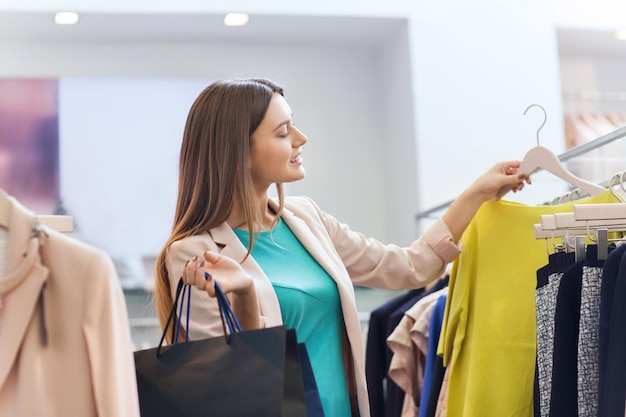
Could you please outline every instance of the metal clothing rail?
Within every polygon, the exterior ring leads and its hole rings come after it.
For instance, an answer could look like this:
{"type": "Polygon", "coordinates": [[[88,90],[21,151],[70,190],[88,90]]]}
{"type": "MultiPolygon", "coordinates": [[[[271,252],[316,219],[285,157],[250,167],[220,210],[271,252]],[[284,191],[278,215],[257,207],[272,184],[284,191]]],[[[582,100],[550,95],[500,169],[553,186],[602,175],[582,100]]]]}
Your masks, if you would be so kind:
{"type": "Polygon", "coordinates": [[[626,102],[626,91],[615,91],[593,90],[586,89],[578,90],[569,89],[563,91],[562,96],[565,100],[589,102],[587,101],[598,102],[626,102]]]}
{"type": "MultiPolygon", "coordinates": [[[[626,125],[614,131],[588,142],[568,150],[558,156],[559,160],[563,162],[579,156],[601,147],[615,141],[626,137],[626,125]]],[[[440,211],[450,206],[455,199],[449,201],[419,212],[415,214],[416,221],[428,217],[432,214],[440,211]]]]}

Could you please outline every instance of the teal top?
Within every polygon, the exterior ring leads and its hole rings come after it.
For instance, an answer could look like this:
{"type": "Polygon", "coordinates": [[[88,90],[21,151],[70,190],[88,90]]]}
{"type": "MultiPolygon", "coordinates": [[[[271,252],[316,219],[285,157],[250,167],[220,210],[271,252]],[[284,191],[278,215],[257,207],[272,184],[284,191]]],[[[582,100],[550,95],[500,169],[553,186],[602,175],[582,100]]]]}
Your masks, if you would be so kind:
{"type": "MultiPolygon", "coordinates": [[[[254,245],[251,254],[272,283],[278,297],[284,325],[288,328],[296,328],[298,342],[304,342],[307,348],[323,407],[326,416],[351,416],[351,410],[342,351],[344,328],[343,316],[337,287],[335,282],[302,245],[281,218],[278,224],[272,231],[260,232],[258,239],[254,245]]],[[[248,230],[232,229],[244,246],[248,246],[249,239],[248,230]]]]}

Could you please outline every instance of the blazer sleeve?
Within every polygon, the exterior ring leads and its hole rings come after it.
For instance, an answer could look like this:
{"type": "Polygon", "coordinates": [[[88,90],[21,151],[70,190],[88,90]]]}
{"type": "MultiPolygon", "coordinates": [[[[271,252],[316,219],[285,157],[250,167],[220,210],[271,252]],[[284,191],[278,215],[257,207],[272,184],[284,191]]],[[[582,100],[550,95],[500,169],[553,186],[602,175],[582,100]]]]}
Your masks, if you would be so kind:
{"type": "MultiPolygon", "coordinates": [[[[217,299],[212,298],[204,291],[198,290],[195,286],[191,286],[191,303],[189,316],[189,336],[193,341],[209,337],[215,337],[224,335],[217,299]]],[[[167,252],[166,263],[170,285],[171,296],[174,300],[178,283],[185,263],[194,256],[201,257],[204,252],[208,251],[219,252],[219,248],[208,233],[206,233],[182,239],[171,244],[167,252]]],[[[183,327],[187,329],[187,311],[183,309],[181,317],[183,327]]],[[[263,327],[268,327],[268,320],[260,314],[261,323],[263,327]]]]}
{"type": "Polygon", "coordinates": [[[339,222],[336,218],[322,211],[313,201],[306,197],[299,197],[312,207],[311,214],[318,218],[324,226],[338,254],[346,268],[354,284],[378,288],[397,289],[417,288],[424,286],[443,275],[446,265],[457,257],[461,251],[461,245],[454,242],[451,232],[443,220],[439,219],[421,236],[408,247],[401,247],[391,244],[385,244],[373,238],[368,238],[361,233],[351,230],[347,224],[339,222]]]}
{"type": "Polygon", "coordinates": [[[139,406],[130,329],[126,305],[118,277],[111,259],[107,254],[98,251],[93,254],[86,273],[84,301],[85,299],[85,318],[83,322],[83,328],[88,349],[97,416],[139,417],[139,406]]]}
{"type": "MultiPolygon", "coordinates": [[[[189,337],[193,340],[223,335],[223,330],[217,301],[209,296],[205,291],[198,290],[195,286],[191,286],[191,302],[189,318],[189,337]]],[[[183,268],[186,262],[194,256],[201,257],[203,253],[209,250],[216,252],[218,248],[207,233],[174,242],[168,249],[166,263],[169,278],[171,297],[174,299],[183,268]]],[[[186,328],[187,318],[186,309],[183,309],[181,317],[182,326],[186,328]]]]}

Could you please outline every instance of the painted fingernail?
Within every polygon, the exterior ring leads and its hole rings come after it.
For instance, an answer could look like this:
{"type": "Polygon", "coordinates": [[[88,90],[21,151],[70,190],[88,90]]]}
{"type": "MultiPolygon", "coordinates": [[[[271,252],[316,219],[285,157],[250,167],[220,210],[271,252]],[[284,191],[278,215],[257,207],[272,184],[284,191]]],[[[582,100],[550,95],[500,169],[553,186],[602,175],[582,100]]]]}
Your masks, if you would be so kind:
{"type": "Polygon", "coordinates": [[[204,276],[205,276],[205,280],[209,280],[211,278],[211,274],[210,273],[205,271],[204,276]]]}
{"type": "Polygon", "coordinates": [[[526,174],[521,174],[517,177],[520,179],[524,179],[526,176],[526,174]]]}
{"type": "Polygon", "coordinates": [[[196,254],[191,260],[193,262],[197,261],[198,258],[196,254]]]}
{"type": "Polygon", "coordinates": [[[198,265],[197,267],[199,268],[203,267],[206,263],[203,259],[198,265]]]}
{"type": "Polygon", "coordinates": [[[185,268],[187,266],[190,261],[188,259],[185,264],[185,268]]]}

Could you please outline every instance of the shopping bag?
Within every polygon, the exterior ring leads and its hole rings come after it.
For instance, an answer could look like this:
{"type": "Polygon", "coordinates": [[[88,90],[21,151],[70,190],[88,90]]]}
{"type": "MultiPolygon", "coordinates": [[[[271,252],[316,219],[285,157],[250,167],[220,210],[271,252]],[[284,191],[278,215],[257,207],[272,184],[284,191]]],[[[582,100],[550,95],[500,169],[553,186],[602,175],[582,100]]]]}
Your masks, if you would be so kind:
{"type": "MultiPolygon", "coordinates": [[[[175,331],[175,342],[180,324],[180,318],[174,327],[170,329],[181,293],[185,299],[182,279],[178,285],[175,302],[157,347],[134,352],[141,417],[165,416],[190,417],[206,416],[229,417],[263,416],[306,417],[306,408],[297,340],[294,335],[288,337],[288,331],[284,326],[280,326],[248,331],[241,331],[226,297],[220,292],[217,297],[225,331],[223,336],[162,346],[168,330],[175,331]]],[[[186,303],[189,312],[189,296],[186,303]]],[[[185,301],[181,301],[181,311],[185,301]]]]}
{"type": "MultiPolygon", "coordinates": [[[[298,346],[302,376],[304,385],[304,391],[307,415],[307,417],[325,417],[317,385],[311,365],[306,346],[304,343],[299,343],[298,346]]],[[[293,335],[296,337],[294,331],[293,335]]]]}

